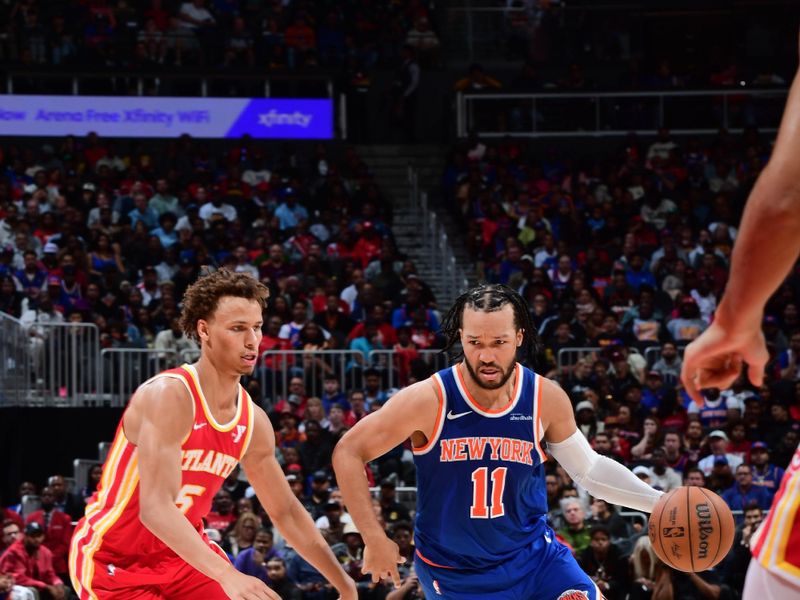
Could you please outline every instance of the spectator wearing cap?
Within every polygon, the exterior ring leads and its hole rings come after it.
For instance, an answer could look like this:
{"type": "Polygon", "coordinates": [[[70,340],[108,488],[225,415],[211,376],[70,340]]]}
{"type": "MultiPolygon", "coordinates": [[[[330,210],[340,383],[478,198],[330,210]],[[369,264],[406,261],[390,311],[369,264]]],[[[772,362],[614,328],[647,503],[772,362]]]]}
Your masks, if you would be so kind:
{"type": "MultiPolygon", "coordinates": [[[[749,505],[754,504],[764,510],[768,509],[770,505],[770,494],[764,487],[753,485],[753,480],[751,466],[747,464],[739,464],[735,471],[736,483],[721,494],[721,496],[731,509],[735,511],[744,511],[749,505]]],[[[736,515],[737,524],[742,522],[743,515],[736,515]]]]}
{"type": "Polygon", "coordinates": [[[343,542],[332,546],[332,550],[343,567],[350,577],[355,580],[359,589],[370,590],[370,576],[362,572],[364,544],[363,538],[353,522],[349,522],[343,527],[343,542]]]}
{"type": "Polygon", "coordinates": [[[329,500],[331,487],[330,476],[326,470],[321,469],[314,472],[311,477],[310,490],[307,506],[312,517],[315,521],[325,515],[325,506],[329,500]]]}
{"type": "Polygon", "coordinates": [[[60,578],[68,577],[67,559],[69,550],[69,545],[73,530],[71,517],[55,507],[55,500],[52,488],[45,486],[40,492],[41,509],[33,512],[26,519],[27,524],[36,523],[40,525],[45,534],[44,546],[51,551],[54,569],[60,578]]]}
{"type": "Polygon", "coordinates": [[[405,522],[410,520],[410,514],[408,509],[396,500],[396,479],[390,476],[381,480],[379,501],[384,522],[391,524],[401,521],[405,522]]]}
{"type": "Polygon", "coordinates": [[[636,465],[632,470],[633,474],[649,485],[652,479],[652,471],[649,467],[642,465],[636,465]]]}
{"type": "MultiPolygon", "coordinates": [[[[789,348],[789,342],[781,327],[781,322],[778,317],[772,314],[768,314],[764,316],[762,324],[762,330],[767,344],[775,347],[779,357],[789,348]]],[[[797,327],[787,327],[791,331],[797,327]]],[[[783,328],[787,328],[786,323],[783,328]]]]}
{"type": "Polygon", "coordinates": [[[709,489],[720,495],[726,490],[734,484],[735,480],[731,466],[726,456],[715,456],[712,469],[707,479],[706,486],[709,489]]]}
{"type": "Polygon", "coordinates": [[[647,374],[645,380],[645,384],[642,390],[642,404],[648,411],[657,410],[659,409],[665,397],[666,393],[663,383],[663,379],[660,371],[652,369],[647,374]]]}
{"type": "Polygon", "coordinates": [[[67,598],[66,587],[61,579],[56,575],[53,565],[52,553],[43,544],[45,537],[45,531],[39,523],[32,522],[26,525],[24,532],[24,536],[14,542],[0,558],[0,573],[11,575],[16,585],[33,588],[41,595],[48,594],[54,600],[62,600],[67,598]]]}
{"type": "Polygon", "coordinates": [[[661,357],[653,365],[652,370],[661,373],[665,384],[674,385],[679,379],[682,366],[682,361],[678,353],[677,345],[673,342],[669,341],[663,343],[661,347],[661,357]]]}
{"type": "Polygon", "coordinates": [[[753,485],[762,487],[768,491],[771,499],[777,491],[784,474],[784,469],[775,465],[770,462],[770,453],[769,448],[765,442],[761,441],[757,441],[752,444],[751,451],[751,464],[753,481],[753,485]]]}
{"type": "Polygon", "coordinates": [[[334,443],[332,435],[317,421],[310,420],[305,423],[305,430],[306,440],[299,444],[298,449],[303,464],[309,471],[315,471],[328,468],[331,463],[334,443]]]}
{"type": "Polygon", "coordinates": [[[305,433],[300,432],[298,427],[300,420],[296,413],[297,407],[287,400],[282,400],[285,404],[279,409],[274,410],[278,415],[278,420],[280,427],[276,432],[276,442],[279,448],[298,447],[300,443],[306,439],[305,433]]]}
{"type": "Polygon", "coordinates": [[[148,265],[143,268],[142,273],[142,280],[136,286],[142,296],[142,304],[145,308],[149,307],[162,298],[162,292],[158,282],[158,273],[154,265],[148,265]]]}
{"type": "Polygon", "coordinates": [[[706,477],[710,476],[715,464],[718,459],[725,459],[727,464],[734,470],[743,462],[739,456],[727,453],[729,439],[727,435],[724,431],[717,429],[709,433],[708,437],[709,447],[712,453],[699,461],[698,466],[703,472],[706,477]]]}
{"type": "Polygon", "coordinates": [[[595,404],[588,400],[583,400],[576,405],[575,412],[576,423],[579,429],[587,439],[591,439],[600,431],[604,429],[604,423],[598,421],[595,404]]]}

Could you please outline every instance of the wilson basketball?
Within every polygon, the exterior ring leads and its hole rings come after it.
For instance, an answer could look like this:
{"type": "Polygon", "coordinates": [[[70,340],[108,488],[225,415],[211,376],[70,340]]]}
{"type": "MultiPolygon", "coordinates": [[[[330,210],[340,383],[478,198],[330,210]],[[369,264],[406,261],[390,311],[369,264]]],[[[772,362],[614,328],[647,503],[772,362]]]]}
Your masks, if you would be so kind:
{"type": "Polygon", "coordinates": [[[648,533],[654,551],[663,562],[678,570],[686,572],[697,572],[706,570],[721,562],[730,550],[734,539],[735,527],[733,516],[728,506],[718,495],[707,489],[694,486],[679,487],[663,495],[654,508],[650,516],[648,533]]]}

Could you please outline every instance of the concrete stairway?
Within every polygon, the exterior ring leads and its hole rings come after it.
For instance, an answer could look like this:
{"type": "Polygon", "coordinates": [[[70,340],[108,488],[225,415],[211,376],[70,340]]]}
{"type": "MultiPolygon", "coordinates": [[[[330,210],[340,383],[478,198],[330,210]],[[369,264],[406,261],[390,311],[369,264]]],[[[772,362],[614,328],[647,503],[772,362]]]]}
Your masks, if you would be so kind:
{"type": "Polygon", "coordinates": [[[443,224],[458,265],[463,267],[470,283],[475,280],[474,267],[468,259],[463,240],[463,233],[458,231],[441,205],[441,179],[446,157],[447,148],[437,145],[373,145],[359,147],[359,152],[375,176],[376,181],[387,198],[393,203],[394,209],[393,229],[399,250],[413,260],[420,276],[431,286],[441,309],[445,309],[463,289],[452,289],[452,284],[441,278],[420,238],[425,224],[421,210],[410,203],[410,190],[407,167],[411,166],[418,172],[418,190],[428,192],[428,207],[436,212],[438,221],[443,224]]]}

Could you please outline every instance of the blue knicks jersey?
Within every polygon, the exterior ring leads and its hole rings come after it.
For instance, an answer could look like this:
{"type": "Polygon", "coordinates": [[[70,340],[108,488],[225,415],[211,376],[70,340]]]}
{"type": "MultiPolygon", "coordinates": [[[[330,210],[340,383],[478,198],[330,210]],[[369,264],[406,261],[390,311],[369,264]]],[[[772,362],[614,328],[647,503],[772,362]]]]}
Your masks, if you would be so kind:
{"type": "Polygon", "coordinates": [[[481,569],[504,562],[545,534],[547,506],[543,462],[547,459],[539,443],[543,435],[540,415],[541,377],[518,363],[516,367],[516,382],[512,400],[507,406],[491,411],[483,408],[471,398],[457,365],[433,375],[439,397],[439,409],[433,434],[424,447],[414,449],[418,488],[415,539],[418,555],[424,561],[435,566],[465,569],[481,569]]]}

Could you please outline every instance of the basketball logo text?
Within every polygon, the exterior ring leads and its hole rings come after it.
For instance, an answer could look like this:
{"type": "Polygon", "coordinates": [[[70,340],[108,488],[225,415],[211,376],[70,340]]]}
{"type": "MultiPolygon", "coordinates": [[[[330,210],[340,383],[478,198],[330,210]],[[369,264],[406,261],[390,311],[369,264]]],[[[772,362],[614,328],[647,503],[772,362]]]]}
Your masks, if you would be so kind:
{"type": "Polygon", "coordinates": [[[708,537],[715,532],[711,524],[711,511],[709,505],[705,503],[701,504],[697,504],[695,508],[697,515],[700,534],[700,542],[698,550],[698,558],[706,558],[708,553],[708,537]]]}

